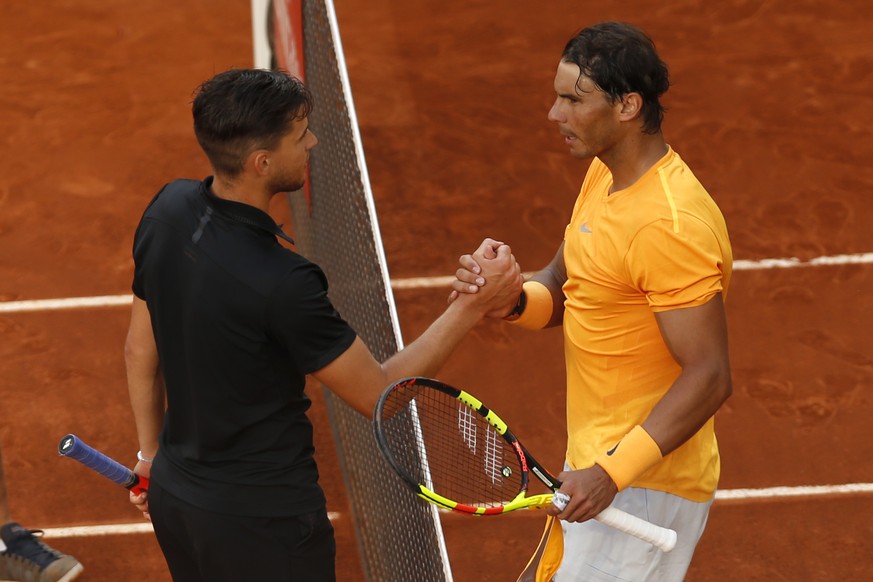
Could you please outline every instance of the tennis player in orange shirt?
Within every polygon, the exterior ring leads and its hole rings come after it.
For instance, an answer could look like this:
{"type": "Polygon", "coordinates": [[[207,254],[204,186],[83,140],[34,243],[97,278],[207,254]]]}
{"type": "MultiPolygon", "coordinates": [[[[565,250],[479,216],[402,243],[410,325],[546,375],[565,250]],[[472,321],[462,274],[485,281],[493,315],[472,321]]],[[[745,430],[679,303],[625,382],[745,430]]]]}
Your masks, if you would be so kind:
{"type": "MultiPolygon", "coordinates": [[[[647,34],[629,24],[608,22],[583,29],[566,44],[554,78],[555,100],[547,117],[556,124],[573,158],[591,161],[561,245],[550,264],[527,280],[515,305],[509,304],[492,314],[530,330],[563,325],[566,363],[568,441],[562,491],[572,498],[563,512],[553,506],[542,542],[543,559],[532,559],[520,581],[682,581],[704,529],[719,477],[719,459],[713,416],[732,391],[724,301],[731,277],[732,255],[725,221],[714,201],[661,133],[663,108],[659,100],[669,86],[668,71],[647,34]],[[677,548],[665,554],[638,540],[589,519],[610,505],[678,532],[677,548]]],[[[476,260],[465,254],[449,302],[462,293],[475,293],[483,282],[476,260]]]]}

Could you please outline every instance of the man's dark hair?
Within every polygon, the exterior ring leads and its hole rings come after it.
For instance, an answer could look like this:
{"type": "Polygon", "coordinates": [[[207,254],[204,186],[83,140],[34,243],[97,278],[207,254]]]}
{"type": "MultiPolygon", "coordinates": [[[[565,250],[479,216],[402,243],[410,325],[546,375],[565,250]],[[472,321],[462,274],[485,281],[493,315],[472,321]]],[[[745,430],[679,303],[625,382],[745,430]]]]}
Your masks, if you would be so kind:
{"type": "Polygon", "coordinates": [[[256,149],[275,149],[280,139],[289,132],[294,121],[308,116],[312,108],[312,97],[301,81],[284,72],[258,69],[232,69],[219,74],[206,81],[197,89],[193,104],[194,131],[200,145],[218,174],[233,177],[241,172],[247,156],[256,149]]]}
{"type": "Polygon", "coordinates": [[[629,24],[618,22],[604,22],[581,30],[565,45],[561,61],[578,65],[583,75],[591,79],[615,103],[629,93],[639,93],[643,99],[644,132],[654,134],[660,130],[664,109],[659,100],[669,87],[669,77],[667,65],[658,56],[653,41],[641,30],[629,24]]]}

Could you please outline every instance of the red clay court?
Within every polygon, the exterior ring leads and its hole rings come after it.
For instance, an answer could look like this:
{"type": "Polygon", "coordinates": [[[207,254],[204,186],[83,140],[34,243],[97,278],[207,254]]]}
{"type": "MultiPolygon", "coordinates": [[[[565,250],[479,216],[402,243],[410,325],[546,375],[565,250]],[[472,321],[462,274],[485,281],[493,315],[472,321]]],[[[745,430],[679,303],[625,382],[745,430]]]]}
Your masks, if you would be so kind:
{"type": "MultiPolygon", "coordinates": [[[[873,165],[873,94],[873,4],[856,0],[835,3],[752,0],[599,3],[406,0],[334,0],[391,276],[397,280],[424,277],[424,284],[395,290],[403,337],[410,342],[443,309],[447,288],[431,278],[452,275],[458,258],[487,235],[510,243],[523,268],[535,271],[553,257],[586,167],[570,158],[546,114],[553,98],[552,79],[564,43],[578,28],[600,20],[627,20],[649,31],[672,72],[664,134],[711,192],[727,218],[737,265],[727,302],[735,391],[716,421],[723,459],[721,489],[687,581],[867,581],[873,571],[873,397],[873,165]]],[[[112,456],[133,465],[136,443],[126,392],[122,347],[128,319],[133,231],[145,206],[163,184],[177,177],[201,178],[210,172],[190,129],[190,98],[195,86],[221,69],[252,66],[251,8],[246,0],[143,0],[135,3],[79,2],[5,2],[0,5],[0,69],[3,73],[0,126],[0,432],[13,516],[27,527],[48,529],[48,543],[81,559],[84,581],[170,580],[155,540],[122,489],[54,453],[59,438],[70,431],[112,456]]],[[[563,361],[560,331],[533,333],[487,322],[472,333],[440,378],[474,392],[498,411],[546,465],[560,467],[564,444],[563,361]],[[521,393],[537,393],[538,408],[521,403],[521,393]]],[[[543,516],[534,511],[494,518],[444,515],[442,522],[455,581],[513,582],[540,537],[543,516]]],[[[318,457],[338,540],[340,581],[364,580],[320,390],[313,391],[318,457]]]]}

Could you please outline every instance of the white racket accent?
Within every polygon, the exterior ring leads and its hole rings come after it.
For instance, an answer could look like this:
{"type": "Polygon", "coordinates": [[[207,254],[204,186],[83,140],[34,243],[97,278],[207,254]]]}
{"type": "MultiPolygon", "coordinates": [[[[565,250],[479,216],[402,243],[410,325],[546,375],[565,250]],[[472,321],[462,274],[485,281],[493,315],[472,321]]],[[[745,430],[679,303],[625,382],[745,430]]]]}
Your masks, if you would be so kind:
{"type": "Polygon", "coordinates": [[[556,506],[561,512],[565,509],[568,504],[570,500],[570,496],[562,492],[558,491],[554,495],[552,499],[552,504],[556,506]]]}
{"type": "Polygon", "coordinates": [[[597,521],[652,544],[664,552],[669,552],[674,548],[677,540],[677,535],[674,530],[661,527],[612,507],[608,507],[595,517],[597,521]]]}

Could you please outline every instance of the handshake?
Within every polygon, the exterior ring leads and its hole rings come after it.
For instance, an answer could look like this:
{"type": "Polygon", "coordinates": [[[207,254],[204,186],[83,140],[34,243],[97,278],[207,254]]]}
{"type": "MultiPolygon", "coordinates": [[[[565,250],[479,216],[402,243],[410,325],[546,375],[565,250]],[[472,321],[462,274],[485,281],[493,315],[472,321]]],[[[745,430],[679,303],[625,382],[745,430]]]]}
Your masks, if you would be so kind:
{"type": "Polygon", "coordinates": [[[522,291],[523,279],[521,269],[514,256],[510,247],[502,242],[486,238],[472,254],[462,255],[459,259],[460,266],[455,273],[456,278],[452,283],[452,290],[448,298],[448,304],[467,302],[476,305],[484,316],[492,318],[505,318],[512,313],[519,301],[522,291]]]}

